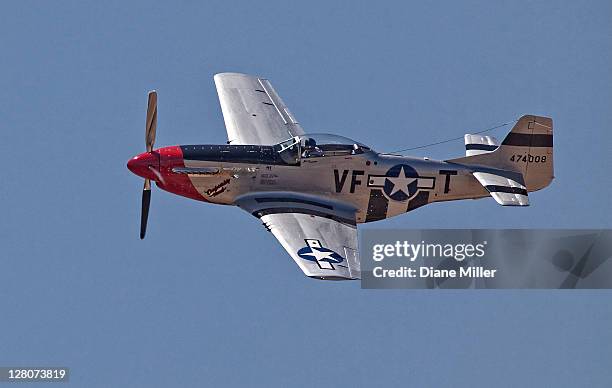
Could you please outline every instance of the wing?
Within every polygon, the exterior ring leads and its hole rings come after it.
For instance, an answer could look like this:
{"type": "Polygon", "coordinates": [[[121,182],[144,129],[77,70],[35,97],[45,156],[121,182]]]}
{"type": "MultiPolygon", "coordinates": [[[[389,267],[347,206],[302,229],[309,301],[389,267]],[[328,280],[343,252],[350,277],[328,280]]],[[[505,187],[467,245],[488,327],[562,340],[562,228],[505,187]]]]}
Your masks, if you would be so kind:
{"type": "Polygon", "coordinates": [[[278,95],[268,80],[244,74],[234,73],[221,73],[214,76],[216,86],[228,135],[228,143],[235,144],[246,144],[269,145],[276,144],[292,137],[305,134],[300,125],[278,95]]]}
{"type": "Polygon", "coordinates": [[[302,270],[306,276],[326,280],[344,280],[360,278],[360,265],[358,253],[357,234],[354,210],[342,204],[331,202],[310,196],[274,192],[276,193],[262,193],[243,197],[237,201],[238,206],[261,219],[263,224],[279,241],[302,270]]]}

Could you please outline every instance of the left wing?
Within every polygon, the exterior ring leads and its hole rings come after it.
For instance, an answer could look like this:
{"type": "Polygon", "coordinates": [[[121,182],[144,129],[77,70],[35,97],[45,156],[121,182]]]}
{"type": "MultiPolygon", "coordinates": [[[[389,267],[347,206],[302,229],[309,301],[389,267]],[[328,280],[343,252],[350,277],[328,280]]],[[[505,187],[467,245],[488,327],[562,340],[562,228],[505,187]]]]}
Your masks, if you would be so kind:
{"type": "Polygon", "coordinates": [[[249,75],[236,73],[221,73],[214,76],[216,86],[228,135],[228,144],[235,144],[270,145],[279,143],[292,137],[304,134],[303,130],[293,115],[276,92],[268,80],[249,75]]]}
{"type": "Polygon", "coordinates": [[[238,206],[261,219],[263,224],[278,240],[291,256],[306,276],[326,280],[347,280],[360,278],[360,265],[357,244],[357,232],[354,209],[350,209],[342,204],[330,202],[319,198],[297,194],[276,192],[245,196],[237,201],[238,206]]]}

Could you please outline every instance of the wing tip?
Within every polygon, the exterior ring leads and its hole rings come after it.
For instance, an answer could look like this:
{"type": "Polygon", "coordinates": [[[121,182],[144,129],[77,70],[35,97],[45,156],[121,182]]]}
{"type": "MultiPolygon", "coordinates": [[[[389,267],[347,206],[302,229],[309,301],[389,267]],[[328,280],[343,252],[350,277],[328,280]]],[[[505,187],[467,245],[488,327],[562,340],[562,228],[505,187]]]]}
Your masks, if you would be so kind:
{"type": "Polygon", "coordinates": [[[319,280],[332,281],[344,281],[359,280],[361,279],[357,277],[353,277],[333,276],[311,275],[306,275],[306,277],[313,279],[319,280]]]}
{"type": "Polygon", "coordinates": [[[213,78],[215,82],[223,81],[225,79],[229,79],[233,78],[235,79],[239,78],[256,79],[265,79],[263,78],[255,75],[243,73],[235,72],[220,72],[222,73],[218,73],[214,74],[213,78]]]}

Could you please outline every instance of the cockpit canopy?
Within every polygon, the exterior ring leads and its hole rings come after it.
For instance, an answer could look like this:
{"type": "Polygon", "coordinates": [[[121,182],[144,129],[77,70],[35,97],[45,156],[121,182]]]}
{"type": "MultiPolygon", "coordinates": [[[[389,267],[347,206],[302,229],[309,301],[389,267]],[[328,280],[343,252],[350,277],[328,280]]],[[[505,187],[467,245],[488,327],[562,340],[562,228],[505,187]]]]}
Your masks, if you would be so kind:
{"type": "Polygon", "coordinates": [[[294,137],[278,144],[275,147],[285,162],[292,164],[298,164],[301,159],[309,158],[352,155],[360,154],[371,151],[369,147],[363,144],[342,136],[327,134],[307,134],[294,137]]]}

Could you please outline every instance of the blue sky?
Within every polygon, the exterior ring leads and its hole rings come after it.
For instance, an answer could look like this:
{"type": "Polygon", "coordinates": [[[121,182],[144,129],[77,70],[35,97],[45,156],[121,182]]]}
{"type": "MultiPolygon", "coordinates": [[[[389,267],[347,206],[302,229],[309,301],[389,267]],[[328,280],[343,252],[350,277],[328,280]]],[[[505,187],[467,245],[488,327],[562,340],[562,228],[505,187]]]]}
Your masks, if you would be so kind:
{"type": "MultiPolygon", "coordinates": [[[[427,4],[352,2],[50,2],[10,1],[0,5],[0,159],[2,163],[0,242],[0,365],[67,365],[74,386],[339,386],[405,385],[437,386],[611,386],[612,305],[608,291],[481,291],[477,292],[361,290],[358,282],[321,282],[307,279],[259,221],[238,209],[201,204],[154,189],[147,239],[138,240],[141,181],[124,167],[128,158],[143,151],[147,89],[159,90],[158,145],[226,142],[226,135],[212,77],[215,72],[236,71],[268,76],[307,132],[333,132],[354,138],[380,151],[417,146],[495,125],[528,113],[551,116],[555,126],[555,181],[548,189],[532,194],[529,209],[501,208],[491,199],[435,204],[397,218],[364,226],[368,228],[519,228],[610,227],[612,58],[612,3],[605,1],[579,2],[435,2],[427,4]]],[[[463,155],[462,141],[416,151],[414,155],[445,158],[463,155]]],[[[492,133],[503,138],[507,128],[492,133]]]]}

